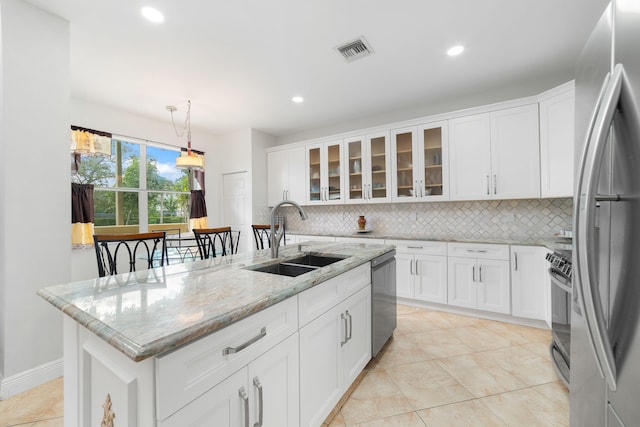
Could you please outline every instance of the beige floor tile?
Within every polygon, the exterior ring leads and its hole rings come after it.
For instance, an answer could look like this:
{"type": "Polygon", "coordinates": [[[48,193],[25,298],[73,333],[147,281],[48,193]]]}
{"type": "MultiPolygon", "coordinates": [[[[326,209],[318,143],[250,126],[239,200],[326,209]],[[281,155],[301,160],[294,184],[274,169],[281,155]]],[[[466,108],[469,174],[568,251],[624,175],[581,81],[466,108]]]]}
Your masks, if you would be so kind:
{"type": "Polygon", "coordinates": [[[427,311],[426,309],[404,304],[397,304],[397,314],[398,316],[415,313],[418,312],[423,312],[427,311]]]}
{"type": "Polygon", "coordinates": [[[480,401],[509,425],[512,426],[536,426],[547,427],[549,426],[560,427],[569,425],[569,418],[567,413],[562,405],[555,402],[532,389],[530,388],[491,396],[480,399],[480,401]]]}
{"type": "Polygon", "coordinates": [[[540,393],[553,401],[558,403],[564,407],[568,414],[569,408],[569,392],[565,385],[560,381],[556,381],[554,382],[533,387],[532,389],[540,393]]]}
{"type": "Polygon", "coordinates": [[[442,358],[466,354],[473,352],[473,349],[463,341],[455,334],[452,333],[453,329],[447,329],[445,330],[436,330],[406,335],[407,337],[432,359],[442,358]]]}
{"type": "Polygon", "coordinates": [[[452,323],[448,321],[445,313],[433,311],[426,311],[422,312],[417,312],[401,316],[398,316],[397,329],[403,334],[410,334],[441,329],[449,329],[455,326],[452,323]]]}
{"type": "Polygon", "coordinates": [[[551,342],[551,338],[547,341],[541,341],[533,343],[525,344],[521,345],[521,347],[525,348],[541,357],[546,358],[546,359],[550,358],[550,350],[549,350],[551,342]]]}
{"type": "Polygon", "coordinates": [[[62,394],[63,384],[62,377],[54,380],[4,400],[0,401],[0,426],[23,424],[36,421],[42,419],[59,417],[63,417],[63,409],[62,394]]]}
{"type": "Polygon", "coordinates": [[[485,325],[486,328],[501,335],[504,338],[509,340],[511,345],[518,345],[537,342],[545,342],[549,343],[551,340],[551,333],[549,330],[530,327],[502,322],[492,322],[485,325]]]}
{"type": "Polygon", "coordinates": [[[344,419],[346,425],[350,426],[359,423],[379,419],[412,411],[412,407],[409,402],[403,395],[387,373],[383,370],[378,371],[370,371],[361,382],[358,387],[351,395],[341,410],[341,414],[344,419]]]}
{"type": "Polygon", "coordinates": [[[480,353],[474,353],[466,355],[437,360],[436,362],[442,367],[461,384],[476,397],[482,397],[494,394],[520,389],[526,387],[524,383],[508,372],[503,369],[497,364],[480,353]]]}
{"type": "Polygon", "coordinates": [[[415,410],[428,408],[465,400],[474,398],[464,387],[436,363],[432,361],[416,363],[385,368],[402,393],[408,400],[415,410]]]}
{"type": "Polygon", "coordinates": [[[35,423],[30,426],[32,427],[64,427],[64,421],[62,417],[57,417],[57,418],[42,420],[35,423]]]}
{"type": "Polygon", "coordinates": [[[378,361],[376,367],[380,366],[384,367],[417,362],[431,359],[432,358],[417,345],[405,335],[394,337],[388,344],[384,350],[384,353],[377,357],[378,361]]]}
{"type": "Polygon", "coordinates": [[[329,427],[346,427],[346,424],[343,417],[341,413],[339,412],[334,418],[328,426],[329,427]]]}
{"type": "Polygon", "coordinates": [[[485,328],[477,327],[464,327],[451,330],[450,333],[471,348],[475,352],[506,347],[511,345],[508,339],[506,339],[499,334],[485,328]]]}
{"type": "Polygon", "coordinates": [[[559,380],[549,357],[544,358],[537,355],[522,346],[514,346],[500,349],[482,352],[482,355],[498,364],[505,370],[529,386],[544,384],[559,380]]]}
{"type": "Polygon", "coordinates": [[[357,427],[426,427],[425,424],[419,416],[414,412],[409,413],[376,420],[358,424],[357,427]]]}
{"type": "Polygon", "coordinates": [[[466,401],[419,411],[418,413],[429,427],[493,427],[506,426],[506,424],[485,406],[477,400],[466,401]]]}

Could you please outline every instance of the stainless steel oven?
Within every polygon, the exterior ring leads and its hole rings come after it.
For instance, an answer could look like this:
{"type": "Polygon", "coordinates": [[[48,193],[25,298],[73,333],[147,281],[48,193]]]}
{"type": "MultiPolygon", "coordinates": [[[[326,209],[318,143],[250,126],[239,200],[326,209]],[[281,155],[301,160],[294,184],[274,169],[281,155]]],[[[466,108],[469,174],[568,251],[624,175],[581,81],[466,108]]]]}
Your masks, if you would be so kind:
{"type": "Polygon", "coordinates": [[[570,335],[572,288],[572,255],[570,250],[556,250],[545,257],[550,264],[549,271],[551,283],[552,325],[552,341],[550,345],[550,352],[552,361],[555,368],[563,382],[568,386],[570,379],[570,335]]]}

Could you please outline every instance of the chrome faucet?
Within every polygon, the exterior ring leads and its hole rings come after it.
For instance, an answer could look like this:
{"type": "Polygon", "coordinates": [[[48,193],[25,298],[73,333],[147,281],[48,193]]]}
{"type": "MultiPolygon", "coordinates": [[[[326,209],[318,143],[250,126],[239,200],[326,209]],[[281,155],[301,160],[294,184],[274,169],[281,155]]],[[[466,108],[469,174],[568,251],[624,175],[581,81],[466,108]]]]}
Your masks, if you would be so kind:
{"type": "Polygon", "coordinates": [[[300,205],[296,202],[291,200],[283,200],[274,206],[271,212],[270,227],[270,234],[271,256],[273,258],[277,258],[280,242],[284,234],[284,227],[278,227],[278,230],[276,232],[275,222],[276,212],[278,208],[284,205],[291,205],[297,208],[299,212],[300,216],[302,220],[307,220],[307,215],[300,205]]]}

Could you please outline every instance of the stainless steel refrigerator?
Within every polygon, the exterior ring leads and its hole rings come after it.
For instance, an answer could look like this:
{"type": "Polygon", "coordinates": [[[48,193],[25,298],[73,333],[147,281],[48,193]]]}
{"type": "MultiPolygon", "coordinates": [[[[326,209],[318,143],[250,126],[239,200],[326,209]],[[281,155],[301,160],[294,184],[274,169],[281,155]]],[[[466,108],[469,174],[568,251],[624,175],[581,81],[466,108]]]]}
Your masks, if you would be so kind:
{"type": "Polygon", "coordinates": [[[576,190],[574,202],[573,293],[572,298],[570,376],[570,423],[572,427],[597,426],[640,426],[640,72],[640,0],[614,0],[608,7],[587,42],[576,66],[576,190]]]}

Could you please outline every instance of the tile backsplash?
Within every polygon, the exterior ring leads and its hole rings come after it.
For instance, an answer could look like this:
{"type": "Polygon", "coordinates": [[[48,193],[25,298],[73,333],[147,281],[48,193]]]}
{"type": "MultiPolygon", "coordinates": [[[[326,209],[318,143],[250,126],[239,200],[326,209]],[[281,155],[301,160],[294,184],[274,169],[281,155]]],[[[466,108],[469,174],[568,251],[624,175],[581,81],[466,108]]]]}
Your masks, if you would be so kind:
{"type": "MultiPolygon", "coordinates": [[[[303,234],[343,234],[356,233],[358,215],[364,215],[367,221],[367,228],[371,228],[376,234],[406,237],[442,239],[515,240],[525,242],[532,242],[551,237],[555,234],[572,227],[573,202],[571,198],[552,199],[501,200],[491,201],[445,202],[358,205],[304,206],[309,218],[303,222],[294,207],[283,207],[282,211],[286,217],[288,232],[303,234]]],[[[269,219],[268,207],[254,210],[254,219],[268,223],[269,219]]]]}

